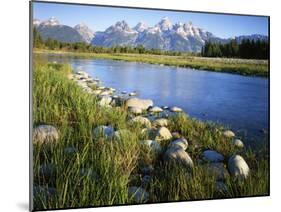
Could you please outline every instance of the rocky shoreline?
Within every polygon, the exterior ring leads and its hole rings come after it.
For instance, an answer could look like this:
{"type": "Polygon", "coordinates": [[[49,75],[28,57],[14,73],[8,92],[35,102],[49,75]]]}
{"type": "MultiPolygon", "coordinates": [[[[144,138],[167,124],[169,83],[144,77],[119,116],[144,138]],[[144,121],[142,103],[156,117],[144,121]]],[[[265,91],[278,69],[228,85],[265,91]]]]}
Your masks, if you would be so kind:
{"type": "MultiPolygon", "coordinates": [[[[170,131],[169,126],[169,118],[180,114],[187,116],[181,108],[174,106],[170,107],[166,106],[159,107],[154,105],[153,100],[147,99],[139,99],[136,92],[117,91],[116,89],[109,87],[101,86],[101,82],[99,79],[90,77],[86,72],[78,71],[78,72],[68,75],[68,79],[73,81],[86,92],[91,95],[97,97],[99,106],[103,108],[124,107],[128,112],[128,123],[132,125],[137,125],[142,127],[142,133],[147,135],[150,140],[140,140],[140,145],[144,146],[157,155],[161,155],[163,162],[180,164],[187,168],[191,173],[196,163],[188,153],[189,141],[176,131],[170,131]],[[166,149],[160,144],[163,142],[169,142],[166,149]]],[[[210,175],[215,177],[216,183],[215,187],[218,191],[223,193],[227,188],[224,181],[227,176],[235,177],[246,179],[250,173],[250,168],[242,156],[235,154],[228,158],[221,153],[212,149],[206,148],[201,154],[202,163],[210,175]]],[[[145,190],[145,186],[151,179],[155,168],[148,165],[141,168],[142,181],[142,185],[133,185],[128,188],[128,193],[136,203],[143,203],[149,201],[149,193],[145,190]]],[[[56,143],[60,137],[59,132],[54,126],[48,125],[40,125],[33,129],[33,142],[36,144],[49,144],[56,143]]],[[[112,126],[101,125],[93,128],[92,134],[93,140],[102,137],[113,141],[117,141],[122,139],[123,134],[130,134],[129,130],[123,129],[115,130],[112,126]]],[[[235,133],[229,130],[220,132],[224,137],[232,140],[232,145],[243,150],[244,144],[239,138],[235,137],[235,133]]],[[[52,163],[50,166],[42,165],[41,172],[50,176],[54,169],[52,163]]],[[[72,147],[65,147],[65,154],[72,154],[79,151],[72,147]]],[[[86,175],[89,175],[89,170],[86,170],[86,175]]],[[[81,170],[83,176],[85,171],[81,170]]],[[[91,172],[90,176],[95,174],[91,172]]]]}

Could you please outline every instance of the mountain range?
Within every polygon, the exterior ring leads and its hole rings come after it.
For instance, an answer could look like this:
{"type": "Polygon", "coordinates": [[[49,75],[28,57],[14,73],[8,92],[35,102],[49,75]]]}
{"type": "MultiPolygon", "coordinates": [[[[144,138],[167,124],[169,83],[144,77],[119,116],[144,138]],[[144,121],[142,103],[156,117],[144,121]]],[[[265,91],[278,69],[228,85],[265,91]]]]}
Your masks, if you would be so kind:
{"type": "Polygon", "coordinates": [[[226,43],[235,38],[240,43],[243,39],[258,40],[268,40],[267,36],[258,34],[248,35],[242,35],[226,39],[215,36],[214,34],[199,27],[194,26],[191,22],[185,23],[181,23],[181,22],[174,24],[166,17],[162,18],[158,23],[151,27],[140,21],[136,26],[131,28],[125,21],[119,21],[109,27],[104,31],[97,31],[95,32],[85,24],[79,24],[73,27],[62,25],[56,18],[52,17],[44,22],[37,19],[33,19],[33,26],[36,27],[44,40],[50,38],[58,40],[62,42],[85,42],[97,46],[111,47],[116,45],[131,46],[143,45],[145,48],[152,49],[152,48],[166,50],[175,51],[196,52],[200,52],[202,47],[208,41],[226,43]]]}

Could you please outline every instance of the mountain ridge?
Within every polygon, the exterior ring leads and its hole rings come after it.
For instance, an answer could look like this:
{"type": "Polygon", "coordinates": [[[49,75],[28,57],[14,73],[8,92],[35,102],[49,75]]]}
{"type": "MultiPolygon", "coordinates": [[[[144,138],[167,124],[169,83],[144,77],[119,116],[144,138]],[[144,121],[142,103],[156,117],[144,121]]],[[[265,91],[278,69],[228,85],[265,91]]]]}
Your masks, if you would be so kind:
{"type": "Polygon", "coordinates": [[[184,23],[180,22],[173,24],[168,17],[164,17],[157,23],[153,26],[148,26],[146,23],[142,22],[137,23],[134,27],[130,27],[126,20],[118,21],[104,30],[95,32],[85,24],[78,24],[73,27],[62,25],[60,23],[56,18],[52,17],[44,22],[37,19],[33,19],[33,25],[37,28],[43,39],[52,38],[64,42],[85,42],[97,46],[110,47],[119,45],[124,46],[136,46],[141,45],[149,49],[159,49],[172,51],[191,52],[200,52],[205,43],[209,41],[214,42],[226,43],[233,39],[237,40],[237,42],[241,42],[243,39],[258,40],[267,40],[268,36],[258,34],[248,35],[240,35],[233,38],[221,38],[216,36],[212,33],[199,27],[193,25],[192,22],[188,22],[184,23]]]}

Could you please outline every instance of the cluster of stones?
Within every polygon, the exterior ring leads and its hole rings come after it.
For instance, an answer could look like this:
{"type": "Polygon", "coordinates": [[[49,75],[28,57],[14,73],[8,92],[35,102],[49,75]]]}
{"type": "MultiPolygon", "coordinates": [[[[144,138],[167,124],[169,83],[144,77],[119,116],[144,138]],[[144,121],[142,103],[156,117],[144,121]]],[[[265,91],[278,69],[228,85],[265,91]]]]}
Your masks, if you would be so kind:
{"type": "MultiPolygon", "coordinates": [[[[143,126],[142,132],[148,136],[150,140],[140,140],[140,145],[143,145],[151,151],[159,155],[161,154],[164,162],[173,162],[181,164],[190,169],[194,168],[194,163],[187,150],[189,145],[187,140],[177,132],[170,132],[169,128],[169,117],[179,113],[183,113],[182,109],[178,107],[170,107],[164,106],[162,107],[154,106],[152,100],[148,99],[143,99],[132,97],[136,93],[130,93],[127,97],[114,95],[115,89],[98,86],[100,81],[92,78],[85,72],[78,72],[68,77],[77,82],[78,85],[82,87],[85,92],[98,96],[100,106],[110,107],[123,105],[129,111],[129,123],[133,125],[135,124],[143,126]],[[169,141],[168,147],[165,150],[161,145],[161,141],[169,141]]],[[[202,157],[203,165],[208,172],[216,179],[216,189],[220,192],[228,192],[224,182],[225,179],[229,174],[234,177],[238,177],[247,178],[250,172],[250,170],[245,160],[239,155],[233,155],[227,161],[222,153],[209,149],[202,152],[202,157]]],[[[149,164],[141,168],[143,185],[139,186],[132,186],[128,188],[129,195],[134,202],[139,203],[147,202],[149,199],[149,193],[145,190],[145,186],[150,182],[154,168],[149,164]]],[[[48,125],[40,125],[33,129],[33,142],[43,144],[50,144],[58,142],[59,138],[59,132],[54,126],[48,125]]],[[[112,140],[120,140],[123,135],[129,135],[131,131],[124,129],[115,130],[112,126],[101,125],[93,128],[92,135],[94,140],[101,137],[112,140]]],[[[239,148],[244,148],[243,142],[237,138],[235,138],[235,134],[229,130],[223,132],[224,136],[232,139],[233,145],[239,148]]],[[[44,164],[41,168],[42,174],[50,176],[55,169],[52,164],[44,164]]],[[[72,147],[65,147],[65,155],[78,154],[78,150],[72,147]]],[[[81,170],[81,176],[91,176],[95,174],[90,169],[81,170]]],[[[44,190],[44,189],[36,187],[36,192],[44,190]]],[[[54,189],[53,191],[47,193],[54,193],[54,189]]]]}

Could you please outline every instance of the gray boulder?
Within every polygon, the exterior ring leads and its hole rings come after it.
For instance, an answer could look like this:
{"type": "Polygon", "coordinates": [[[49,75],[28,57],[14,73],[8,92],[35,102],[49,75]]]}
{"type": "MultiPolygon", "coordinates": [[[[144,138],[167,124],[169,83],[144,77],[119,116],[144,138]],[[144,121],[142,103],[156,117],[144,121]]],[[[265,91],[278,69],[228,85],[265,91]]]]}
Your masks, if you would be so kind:
{"type": "Polygon", "coordinates": [[[239,148],[244,148],[244,143],[239,139],[234,139],[233,141],[233,145],[239,148]]]}
{"type": "Polygon", "coordinates": [[[126,108],[131,107],[137,107],[143,109],[141,110],[146,110],[150,107],[153,106],[153,101],[149,99],[132,98],[131,98],[130,97],[127,101],[126,99],[125,106],[126,108]]]}
{"type": "Polygon", "coordinates": [[[157,118],[159,119],[155,119],[153,122],[153,125],[157,127],[167,127],[168,125],[168,120],[164,118],[157,118]]]}
{"type": "Polygon", "coordinates": [[[155,107],[151,107],[147,110],[150,112],[154,113],[158,113],[163,111],[163,109],[157,106],[153,106],[155,107]]]}
{"type": "Polygon", "coordinates": [[[40,144],[46,144],[55,143],[57,142],[59,138],[59,134],[57,130],[54,126],[50,125],[40,125],[33,129],[33,143],[40,144]]]}
{"type": "Polygon", "coordinates": [[[186,139],[184,138],[180,138],[170,143],[169,147],[179,147],[183,149],[184,150],[186,150],[188,146],[188,143],[186,139]]]}
{"type": "Polygon", "coordinates": [[[146,146],[152,151],[158,154],[162,152],[162,148],[161,146],[157,141],[153,140],[143,140],[139,142],[141,143],[141,144],[146,146]]]}
{"type": "Polygon", "coordinates": [[[193,166],[193,162],[188,153],[186,152],[181,148],[177,148],[173,147],[174,148],[168,148],[164,155],[164,161],[168,161],[175,162],[182,164],[188,167],[188,168],[192,168],[193,166]]]}
{"type": "Polygon", "coordinates": [[[129,106],[128,111],[136,115],[141,114],[142,114],[142,109],[138,107],[130,107],[129,106]]]}
{"type": "Polygon", "coordinates": [[[113,127],[109,126],[100,125],[102,126],[97,126],[97,127],[93,129],[93,139],[100,137],[111,138],[112,138],[114,134],[114,130],[113,127]]]}
{"type": "Polygon", "coordinates": [[[150,123],[149,119],[146,118],[141,116],[136,116],[138,117],[134,117],[133,120],[132,118],[130,122],[133,123],[137,123],[149,128],[151,127],[151,121],[150,123]]]}
{"type": "Polygon", "coordinates": [[[170,110],[172,112],[182,112],[183,110],[181,108],[177,107],[173,106],[175,107],[171,107],[170,110]]]}
{"type": "Polygon", "coordinates": [[[99,105],[102,106],[106,106],[110,105],[111,101],[112,101],[112,97],[111,97],[107,95],[102,95],[104,96],[100,96],[99,105]]]}
{"type": "Polygon", "coordinates": [[[236,177],[240,177],[247,178],[250,172],[250,169],[248,165],[242,156],[238,155],[233,155],[233,156],[229,158],[228,163],[228,168],[231,175],[236,177]]]}
{"type": "Polygon", "coordinates": [[[203,159],[209,162],[220,162],[224,160],[224,156],[221,154],[213,150],[207,150],[203,152],[203,159]]]}
{"type": "Polygon", "coordinates": [[[236,135],[235,134],[234,132],[230,130],[227,130],[223,132],[223,135],[228,138],[232,138],[236,135]]]}
{"type": "Polygon", "coordinates": [[[169,130],[165,127],[160,127],[157,131],[156,135],[155,140],[168,140],[172,138],[172,135],[169,130]]]}

